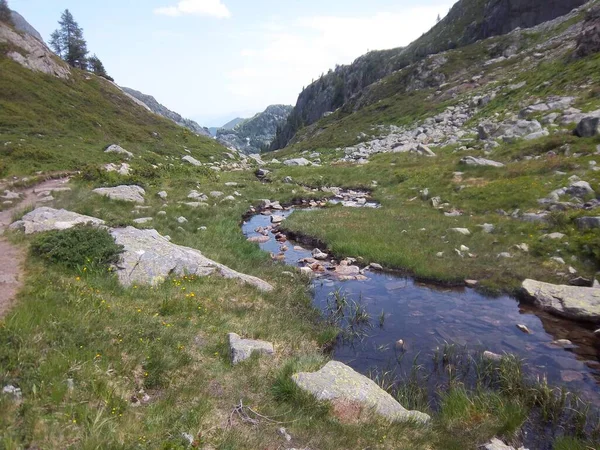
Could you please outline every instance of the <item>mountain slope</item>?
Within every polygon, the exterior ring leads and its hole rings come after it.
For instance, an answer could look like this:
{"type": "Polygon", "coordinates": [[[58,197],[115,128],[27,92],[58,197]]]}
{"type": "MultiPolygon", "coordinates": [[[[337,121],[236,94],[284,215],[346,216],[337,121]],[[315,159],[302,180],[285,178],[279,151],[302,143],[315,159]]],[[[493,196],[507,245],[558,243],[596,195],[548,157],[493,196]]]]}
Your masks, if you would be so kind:
{"type": "MultiPolygon", "coordinates": [[[[225,146],[232,147],[247,154],[258,153],[268,147],[276,134],[278,129],[284,124],[293,106],[283,105],[271,105],[262,112],[249,119],[243,120],[238,123],[231,129],[224,128],[217,130],[217,140],[225,146]]],[[[234,119],[229,125],[235,122],[234,119]]]]}
{"type": "Polygon", "coordinates": [[[164,117],[183,127],[187,128],[197,134],[204,136],[210,136],[210,131],[206,128],[201,126],[192,120],[184,118],[179,114],[169,109],[157,101],[153,96],[145,94],[133,89],[125,87],[122,87],[123,91],[127,93],[145,104],[151,111],[164,117]]]}
{"type": "Polygon", "coordinates": [[[0,171],[1,175],[28,174],[42,170],[79,170],[87,164],[112,162],[110,155],[104,154],[103,149],[110,144],[118,143],[141,158],[140,164],[157,164],[166,157],[187,155],[185,148],[196,158],[207,160],[211,156],[222,153],[226,150],[211,139],[200,137],[140,107],[110,82],[85,72],[70,68],[47,49],[45,45],[31,36],[19,34],[6,25],[0,23],[0,130],[2,144],[0,148],[0,171]]]}
{"type": "Polygon", "coordinates": [[[454,48],[466,46],[480,39],[504,34],[519,27],[531,27],[560,16],[585,3],[585,0],[460,0],[453,6],[448,15],[428,32],[405,48],[371,52],[362,56],[350,65],[338,67],[307,87],[299,96],[297,103],[286,124],[279,132],[271,145],[271,150],[284,148],[292,139],[298,130],[315,122],[326,114],[339,108],[368,86],[402,68],[429,55],[454,48]]]}

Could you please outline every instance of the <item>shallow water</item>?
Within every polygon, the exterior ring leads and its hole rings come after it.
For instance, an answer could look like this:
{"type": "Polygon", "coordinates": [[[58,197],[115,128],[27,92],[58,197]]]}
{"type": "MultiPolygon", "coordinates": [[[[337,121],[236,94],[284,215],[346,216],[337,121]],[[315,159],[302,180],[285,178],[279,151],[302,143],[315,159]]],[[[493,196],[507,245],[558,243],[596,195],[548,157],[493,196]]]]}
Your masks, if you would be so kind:
{"type": "MultiPolygon", "coordinates": [[[[508,296],[487,297],[467,288],[447,288],[419,283],[400,275],[367,271],[367,281],[341,281],[328,274],[313,280],[314,304],[324,312],[332,294],[339,290],[364,305],[371,317],[372,327],[366,331],[367,337],[350,341],[339,340],[333,351],[333,358],[347,364],[362,373],[393,371],[400,376],[411,368],[414,357],[419,356],[418,363],[433,367],[432,356],[436,348],[447,342],[465,345],[471,350],[482,349],[498,353],[513,353],[526,360],[530,372],[536,375],[546,375],[551,384],[564,385],[571,391],[580,393],[588,401],[600,407],[600,343],[591,328],[547,314],[508,296]],[[568,339],[574,344],[565,349],[551,343],[559,339],[568,339]],[[400,338],[405,342],[405,351],[397,351],[395,344],[400,338]],[[517,324],[525,324],[532,334],[525,334],[517,328],[517,324]],[[386,315],[383,327],[379,327],[379,317],[382,312],[386,315]]],[[[243,224],[243,232],[248,237],[260,236],[255,229],[270,226],[270,217],[258,214],[243,224]]],[[[294,242],[288,242],[283,263],[298,267],[298,260],[311,256],[312,249],[294,249],[294,242]]],[[[280,245],[271,233],[269,241],[260,245],[264,251],[280,254],[280,245]]],[[[276,215],[289,216],[291,210],[277,211],[276,215]]]]}

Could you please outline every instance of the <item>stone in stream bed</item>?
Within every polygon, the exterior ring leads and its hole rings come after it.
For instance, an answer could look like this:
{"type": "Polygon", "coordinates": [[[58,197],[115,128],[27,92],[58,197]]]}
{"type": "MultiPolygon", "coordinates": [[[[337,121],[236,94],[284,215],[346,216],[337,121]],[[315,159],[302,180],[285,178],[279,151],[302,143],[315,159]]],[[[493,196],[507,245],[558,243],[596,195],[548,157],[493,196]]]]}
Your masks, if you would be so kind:
{"type": "Polygon", "coordinates": [[[250,358],[254,352],[271,356],[274,354],[273,344],[269,342],[259,340],[243,339],[236,333],[229,333],[228,336],[229,345],[232,364],[235,365],[250,358]]]}
{"type": "Polygon", "coordinates": [[[331,401],[335,410],[350,408],[354,410],[358,409],[359,415],[368,418],[373,411],[392,422],[400,422],[413,421],[425,423],[431,419],[428,415],[417,411],[408,411],[389,394],[378,386],[375,382],[338,361],[330,361],[317,372],[309,373],[297,373],[292,376],[292,380],[303,390],[312,394],[320,401],[331,401]]]}
{"type": "Polygon", "coordinates": [[[327,254],[323,252],[319,249],[314,249],[312,252],[312,257],[317,260],[325,260],[328,258],[328,254],[327,254]]]}

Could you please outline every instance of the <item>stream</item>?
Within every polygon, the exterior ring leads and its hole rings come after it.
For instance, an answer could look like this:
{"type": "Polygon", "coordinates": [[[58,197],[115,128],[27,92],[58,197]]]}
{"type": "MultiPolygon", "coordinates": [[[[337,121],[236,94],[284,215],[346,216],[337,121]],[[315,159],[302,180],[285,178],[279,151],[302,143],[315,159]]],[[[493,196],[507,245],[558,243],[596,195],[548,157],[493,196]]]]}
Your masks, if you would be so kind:
{"type": "MultiPolygon", "coordinates": [[[[532,375],[546,376],[551,385],[564,386],[600,408],[600,346],[592,328],[548,314],[509,296],[488,297],[468,288],[450,288],[420,283],[408,277],[392,273],[367,270],[363,272],[367,280],[342,280],[331,271],[316,275],[312,282],[314,305],[326,315],[332,298],[339,291],[365,308],[370,317],[370,325],[359,339],[338,339],[332,351],[332,358],[343,362],[363,374],[390,372],[400,377],[406,376],[411,369],[415,358],[427,370],[434,370],[433,355],[435,349],[447,343],[454,343],[472,350],[487,350],[498,354],[513,353],[524,359],[532,375]],[[527,334],[517,328],[517,324],[525,325],[532,333],[527,334]],[[552,343],[560,339],[566,339],[572,342],[566,345],[552,343]],[[402,338],[404,346],[400,351],[395,343],[402,338]],[[381,315],[385,316],[382,326],[380,320],[381,315]]],[[[279,256],[281,262],[298,268],[305,265],[299,261],[311,257],[313,248],[304,248],[293,242],[287,241],[284,248],[269,231],[269,241],[258,243],[263,250],[279,256]]],[[[249,238],[265,240],[265,229],[271,226],[270,216],[258,213],[243,223],[243,233],[249,238]]],[[[276,215],[286,217],[293,213],[296,208],[287,208],[282,211],[272,211],[276,215]]]]}

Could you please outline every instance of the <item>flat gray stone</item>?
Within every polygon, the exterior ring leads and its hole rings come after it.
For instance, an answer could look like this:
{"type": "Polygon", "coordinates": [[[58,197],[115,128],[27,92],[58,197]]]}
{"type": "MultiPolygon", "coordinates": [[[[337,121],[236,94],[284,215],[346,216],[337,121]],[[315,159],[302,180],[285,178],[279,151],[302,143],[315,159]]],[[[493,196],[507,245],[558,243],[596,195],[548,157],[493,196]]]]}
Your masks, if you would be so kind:
{"type": "Polygon", "coordinates": [[[69,211],[63,209],[59,210],[47,207],[39,207],[23,216],[22,219],[14,223],[10,227],[11,230],[19,230],[29,234],[49,231],[54,230],[65,230],[81,224],[90,224],[96,226],[104,225],[104,221],[96,218],[79,214],[69,211]]]}
{"type": "Polygon", "coordinates": [[[393,422],[415,421],[424,423],[430,420],[429,415],[416,411],[408,411],[389,394],[378,386],[375,382],[365,376],[360,374],[339,361],[331,361],[318,371],[313,373],[298,373],[293,375],[292,379],[301,389],[310,393],[321,401],[342,401],[360,405],[366,409],[371,409],[380,415],[393,422]]]}
{"type": "Polygon", "coordinates": [[[117,200],[129,202],[140,203],[144,203],[145,190],[139,186],[133,185],[121,185],[121,186],[106,188],[98,188],[91,191],[99,195],[105,196],[113,200],[117,200]]]}
{"type": "Polygon", "coordinates": [[[182,156],[182,160],[189,163],[190,164],[197,167],[202,165],[202,163],[191,156],[187,155],[183,157],[182,156]]]}
{"type": "Polygon", "coordinates": [[[504,167],[504,164],[499,162],[493,161],[488,159],[475,157],[471,156],[467,156],[460,160],[461,164],[473,166],[479,166],[498,167],[496,168],[504,167]]]}
{"type": "Polygon", "coordinates": [[[231,359],[233,365],[237,364],[248,359],[256,352],[261,354],[272,355],[274,354],[273,344],[269,342],[258,340],[242,339],[237,333],[229,333],[228,337],[231,359]]]}
{"type": "Polygon", "coordinates": [[[311,162],[304,158],[294,158],[296,159],[291,159],[284,161],[284,165],[289,166],[307,166],[311,164],[311,162]]]}
{"type": "Polygon", "coordinates": [[[117,244],[123,245],[124,250],[117,268],[117,273],[121,284],[128,286],[135,284],[143,284],[156,285],[162,283],[171,275],[181,276],[186,275],[206,276],[214,274],[227,278],[239,280],[266,292],[273,290],[273,286],[259,278],[237,272],[206,257],[199,250],[173,244],[165,237],[161,236],[155,229],[141,230],[132,227],[111,229],[110,232],[117,244]]]}
{"type": "Polygon", "coordinates": [[[587,321],[595,323],[600,323],[600,290],[588,287],[584,287],[563,285],[556,285],[528,279],[522,283],[522,293],[526,298],[531,300],[540,308],[554,314],[571,319],[576,320],[587,321]]]}

